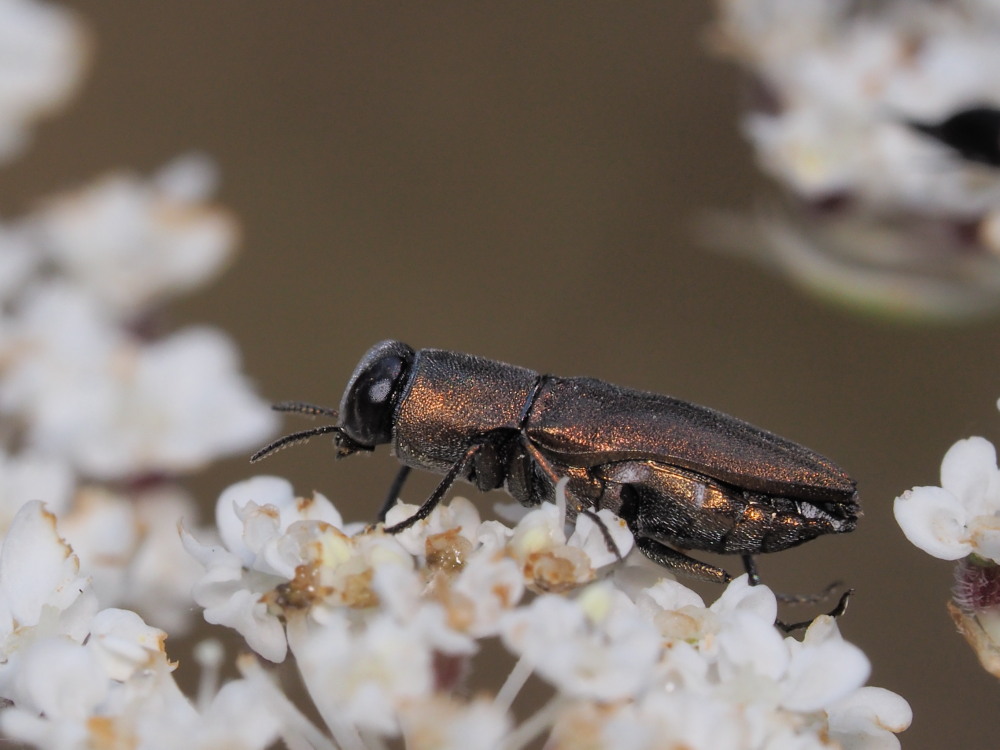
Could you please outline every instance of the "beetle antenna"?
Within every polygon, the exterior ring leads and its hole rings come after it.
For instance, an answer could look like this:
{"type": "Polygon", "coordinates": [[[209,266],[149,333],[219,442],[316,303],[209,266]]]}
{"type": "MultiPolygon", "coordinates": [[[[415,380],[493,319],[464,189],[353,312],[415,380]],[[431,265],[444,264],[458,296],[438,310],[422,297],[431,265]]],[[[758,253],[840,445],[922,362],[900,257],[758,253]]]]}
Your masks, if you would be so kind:
{"type": "Polygon", "coordinates": [[[335,419],[339,418],[338,412],[331,408],[306,402],[290,401],[275,403],[271,406],[272,410],[282,412],[302,414],[309,417],[324,416],[335,419]]]}
{"type": "Polygon", "coordinates": [[[292,445],[304,442],[317,435],[327,434],[332,432],[341,433],[342,431],[340,427],[336,425],[325,425],[311,429],[293,433],[280,438],[265,446],[253,454],[250,458],[250,462],[254,463],[280,450],[292,445]]]}

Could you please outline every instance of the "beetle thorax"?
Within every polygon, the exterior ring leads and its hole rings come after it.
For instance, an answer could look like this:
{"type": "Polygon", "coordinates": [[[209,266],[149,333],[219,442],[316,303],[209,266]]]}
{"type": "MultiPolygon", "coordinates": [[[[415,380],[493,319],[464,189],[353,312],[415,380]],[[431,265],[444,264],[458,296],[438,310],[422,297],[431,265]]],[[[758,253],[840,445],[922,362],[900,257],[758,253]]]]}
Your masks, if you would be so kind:
{"type": "Polygon", "coordinates": [[[532,370],[445,350],[424,349],[417,352],[410,370],[410,376],[398,402],[393,439],[393,452],[402,462],[411,466],[444,473],[459,461],[470,445],[483,436],[499,430],[517,431],[525,404],[532,394],[538,375],[532,370]]]}

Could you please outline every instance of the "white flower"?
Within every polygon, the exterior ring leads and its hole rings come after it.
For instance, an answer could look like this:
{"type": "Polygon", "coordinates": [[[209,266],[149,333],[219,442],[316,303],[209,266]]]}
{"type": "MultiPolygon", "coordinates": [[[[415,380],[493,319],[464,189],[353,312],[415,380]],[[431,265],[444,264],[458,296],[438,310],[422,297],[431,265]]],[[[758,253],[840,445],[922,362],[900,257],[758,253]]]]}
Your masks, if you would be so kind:
{"type": "Polygon", "coordinates": [[[493,702],[480,697],[466,703],[437,693],[408,703],[401,708],[402,732],[406,747],[410,750],[492,750],[499,747],[509,728],[510,721],[504,713],[498,710],[493,702]]]}
{"type": "Polygon", "coordinates": [[[434,688],[433,650],[420,632],[385,615],[376,615],[367,621],[362,629],[354,633],[346,616],[332,617],[321,626],[306,626],[302,619],[288,623],[290,644],[307,688],[321,714],[330,722],[348,721],[362,729],[393,736],[399,731],[398,718],[401,707],[427,696],[434,688]]]}
{"type": "Polygon", "coordinates": [[[941,464],[941,487],[916,487],[896,499],[894,506],[896,520],[909,540],[929,554],[942,559],[956,560],[973,553],[1000,562],[1000,474],[993,445],[983,438],[973,437],[956,443],[946,454],[941,464]]]}
{"type": "MultiPolygon", "coordinates": [[[[395,536],[405,550],[415,556],[423,556],[427,554],[427,539],[452,529],[458,529],[461,535],[471,543],[476,542],[481,520],[478,510],[473,503],[463,497],[456,497],[446,505],[440,503],[427,518],[418,521],[395,536]]],[[[409,519],[420,507],[403,503],[396,503],[387,514],[384,526],[388,527],[409,519]]]]}
{"type": "Polygon", "coordinates": [[[203,158],[189,157],[167,167],[150,181],[144,182],[135,176],[120,174],[106,177],[78,193],[56,199],[34,218],[43,246],[67,273],[116,313],[130,319],[173,296],[193,290],[214,277],[232,255],[238,235],[236,223],[226,211],[199,204],[214,186],[214,167],[203,158]]]}
{"type": "Polygon", "coordinates": [[[0,226],[0,303],[8,304],[25,286],[28,280],[37,269],[40,259],[40,253],[32,243],[28,233],[20,226],[0,226]]]}
{"type": "Polygon", "coordinates": [[[232,486],[221,494],[216,507],[216,518],[224,547],[198,542],[188,531],[181,534],[185,547],[206,569],[194,590],[195,601],[205,608],[206,621],[232,627],[242,634],[255,651],[273,662],[285,659],[286,640],[280,617],[303,613],[320,622],[333,617],[337,607],[365,608],[378,602],[372,585],[375,566],[412,568],[413,560],[392,537],[366,535],[353,540],[337,529],[343,522],[334,507],[320,494],[309,500],[295,497],[289,482],[275,477],[257,477],[232,486]]]}
{"type": "MultiPolygon", "coordinates": [[[[591,518],[584,514],[579,514],[576,519],[576,528],[568,539],[566,533],[566,487],[569,481],[563,478],[556,487],[556,503],[545,503],[520,517],[507,544],[506,551],[522,564],[526,583],[533,589],[541,591],[554,591],[567,590],[594,580],[597,568],[614,563],[619,558],[609,548],[602,532],[591,518]]],[[[633,538],[625,523],[609,511],[603,510],[597,514],[623,559],[633,545],[633,538]]]]}
{"type": "Polygon", "coordinates": [[[637,696],[651,678],[661,647],[659,635],[624,594],[606,583],[599,583],[582,590],[575,601],[553,594],[539,596],[530,605],[504,615],[501,625],[501,635],[506,646],[524,658],[544,677],[566,694],[610,701],[637,696]]]}
{"type": "Polygon", "coordinates": [[[27,127],[36,119],[61,105],[77,85],[85,62],[85,42],[82,31],[74,17],[65,9],[32,0],[3,0],[0,4],[0,159],[5,160],[17,155],[28,140],[27,127]]]}
{"type": "Polygon", "coordinates": [[[595,569],[605,567],[625,558],[633,547],[634,539],[625,521],[607,509],[602,509],[595,514],[606,531],[618,554],[610,549],[604,534],[596,521],[586,514],[581,514],[577,517],[574,530],[566,544],[578,547],[586,553],[595,569]]]}
{"type": "Polygon", "coordinates": [[[274,743],[281,725],[272,694],[259,680],[237,680],[227,684],[213,696],[208,696],[200,712],[183,696],[172,677],[161,643],[146,636],[157,632],[146,628],[133,613],[116,612],[107,618],[99,646],[56,641],[36,644],[24,662],[23,679],[14,706],[0,712],[0,727],[7,738],[54,750],[78,750],[91,747],[169,748],[262,750],[274,743]],[[117,655],[114,673],[106,671],[107,662],[99,652],[113,642],[117,655]],[[130,663],[142,669],[120,669],[130,663]]]}
{"type": "Polygon", "coordinates": [[[216,522],[223,541],[230,552],[237,554],[246,567],[291,579],[301,559],[293,558],[282,559],[284,549],[278,543],[282,535],[297,521],[321,521],[336,528],[342,528],[343,522],[340,514],[323,495],[316,493],[311,500],[295,496],[291,483],[282,478],[270,476],[259,476],[229,486],[220,496],[216,505],[216,522]]]}
{"type": "Polygon", "coordinates": [[[7,659],[7,664],[0,664],[0,682],[10,663],[10,656],[33,640],[51,635],[66,636],[79,642],[85,637],[90,619],[96,610],[96,602],[86,580],[79,576],[79,560],[56,532],[56,518],[45,510],[41,502],[33,501],[24,505],[15,517],[0,549],[0,659],[7,659]]]}

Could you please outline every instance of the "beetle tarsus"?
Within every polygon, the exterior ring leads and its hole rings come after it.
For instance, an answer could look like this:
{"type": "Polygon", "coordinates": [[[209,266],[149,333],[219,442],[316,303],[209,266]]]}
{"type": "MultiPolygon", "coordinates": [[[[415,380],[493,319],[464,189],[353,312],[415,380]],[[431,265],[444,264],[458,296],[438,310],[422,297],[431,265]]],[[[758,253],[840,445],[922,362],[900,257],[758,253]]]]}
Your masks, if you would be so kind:
{"type": "Polygon", "coordinates": [[[760,585],[761,581],[754,557],[748,554],[745,554],[741,556],[747,575],[748,575],[749,585],[754,586],[760,585]]]}
{"type": "Polygon", "coordinates": [[[826,586],[823,590],[817,593],[809,594],[790,594],[776,593],[776,597],[780,603],[797,605],[804,604],[814,604],[828,600],[835,590],[843,586],[843,581],[834,581],[826,586]]]}
{"type": "MultiPolygon", "coordinates": [[[[835,619],[839,618],[845,614],[849,603],[850,598],[854,592],[854,588],[846,590],[838,601],[837,605],[829,612],[826,615],[835,619]]],[[[780,620],[775,620],[775,626],[786,633],[805,628],[812,624],[812,620],[799,622],[790,624],[785,623],[780,620]]]]}

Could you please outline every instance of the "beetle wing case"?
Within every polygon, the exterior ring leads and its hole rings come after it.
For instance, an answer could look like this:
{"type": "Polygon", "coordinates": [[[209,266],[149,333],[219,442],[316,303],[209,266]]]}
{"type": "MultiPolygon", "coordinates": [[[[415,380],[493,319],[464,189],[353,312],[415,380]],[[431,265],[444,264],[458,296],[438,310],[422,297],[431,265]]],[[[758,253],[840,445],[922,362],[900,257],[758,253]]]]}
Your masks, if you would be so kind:
{"type": "Polygon", "coordinates": [[[800,445],[715,410],[670,397],[619,387],[596,379],[548,377],[537,396],[526,421],[527,436],[542,450],[569,465],[596,466],[618,461],[644,459],[670,463],[751,491],[815,501],[854,503],[856,483],[832,461],[800,445]]]}

